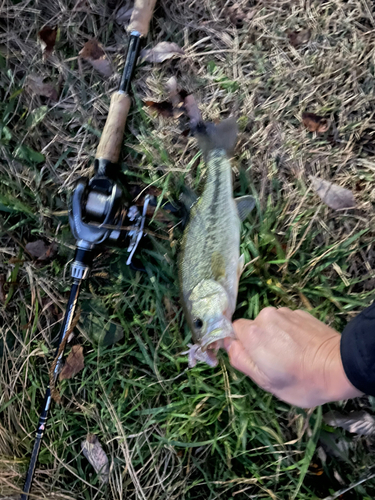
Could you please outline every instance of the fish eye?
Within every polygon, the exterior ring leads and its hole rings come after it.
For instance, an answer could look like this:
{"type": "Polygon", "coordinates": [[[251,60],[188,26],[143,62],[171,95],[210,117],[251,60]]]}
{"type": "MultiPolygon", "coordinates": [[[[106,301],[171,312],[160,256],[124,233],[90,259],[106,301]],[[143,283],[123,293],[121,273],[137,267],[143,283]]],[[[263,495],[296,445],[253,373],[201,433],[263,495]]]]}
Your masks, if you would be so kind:
{"type": "Polygon", "coordinates": [[[193,324],[194,328],[198,329],[202,328],[203,324],[203,321],[200,319],[198,318],[194,320],[193,324]]]}

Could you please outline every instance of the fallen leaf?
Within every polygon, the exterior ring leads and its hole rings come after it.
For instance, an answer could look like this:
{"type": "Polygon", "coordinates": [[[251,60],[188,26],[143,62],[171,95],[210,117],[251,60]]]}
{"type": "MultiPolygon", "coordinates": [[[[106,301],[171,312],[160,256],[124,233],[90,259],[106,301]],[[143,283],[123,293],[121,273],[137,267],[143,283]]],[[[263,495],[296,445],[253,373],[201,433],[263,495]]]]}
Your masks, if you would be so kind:
{"type": "Polygon", "coordinates": [[[74,345],[71,350],[59,375],[59,381],[63,380],[70,379],[78,373],[84,368],[84,364],[83,347],[80,345],[74,345]]]}
{"type": "Polygon", "coordinates": [[[133,8],[129,8],[129,5],[125,5],[119,9],[116,14],[116,21],[119,25],[123,25],[127,23],[130,19],[133,11],[133,8]]]}
{"type": "Polygon", "coordinates": [[[311,179],[313,189],[318,195],[324,203],[334,210],[340,210],[352,208],[355,208],[356,204],[353,194],[351,191],[338,185],[322,179],[318,177],[314,176],[310,176],[310,181],[311,179]]]}
{"type": "Polygon", "coordinates": [[[6,282],[6,278],[5,274],[0,274],[0,302],[4,304],[6,299],[6,294],[4,288],[4,286],[6,282]]]}
{"type": "Polygon", "coordinates": [[[56,255],[58,247],[55,241],[48,245],[42,240],[36,240],[38,241],[31,242],[26,245],[26,251],[34,258],[40,261],[45,261],[52,258],[56,255]]]}
{"type": "Polygon", "coordinates": [[[174,109],[174,113],[175,117],[180,115],[183,111],[185,98],[187,97],[188,93],[184,89],[178,90],[178,86],[176,77],[172,76],[166,83],[166,88],[169,94],[169,98],[172,103],[174,109]]]}
{"type": "Polygon", "coordinates": [[[180,102],[181,98],[179,97],[178,88],[178,84],[176,76],[172,76],[166,83],[166,89],[168,90],[169,96],[170,99],[172,103],[176,103],[180,102]]]}
{"type": "Polygon", "coordinates": [[[34,258],[38,258],[44,255],[47,249],[47,246],[44,241],[40,240],[36,240],[38,241],[27,243],[26,248],[27,252],[34,258]]]}
{"type": "Polygon", "coordinates": [[[169,117],[173,117],[173,106],[171,102],[167,101],[158,102],[150,101],[144,101],[145,105],[150,108],[158,114],[162,116],[169,117]]]}
{"type": "Polygon", "coordinates": [[[145,61],[155,63],[159,63],[177,56],[178,57],[184,54],[183,49],[179,47],[176,43],[172,42],[160,42],[154,47],[150,49],[146,49],[142,50],[140,55],[142,60],[145,61]]]}
{"type": "Polygon", "coordinates": [[[75,12],[90,12],[90,8],[89,4],[87,0],[77,0],[76,4],[75,5],[72,10],[75,12]]]}
{"type": "Polygon", "coordinates": [[[87,42],[79,53],[80,57],[82,58],[91,64],[93,68],[103,75],[103,76],[108,77],[112,75],[113,71],[111,64],[106,55],[101,45],[96,39],[92,39],[87,42]]]}
{"type": "Polygon", "coordinates": [[[375,417],[366,412],[367,411],[362,410],[349,413],[348,415],[344,415],[337,411],[331,411],[323,416],[324,421],[326,424],[336,428],[337,427],[343,428],[343,429],[355,434],[368,436],[375,433],[375,417]]]}
{"type": "Polygon", "coordinates": [[[11,257],[8,261],[9,264],[18,264],[18,263],[22,264],[26,261],[23,259],[21,259],[17,257],[11,257]]]}
{"type": "Polygon", "coordinates": [[[169,95],[169,100],[164,101],[160,102],[155,102],[150,100],[144,101],[144,104],[149,107],[154,111],[163,116],[168,117],[172,117],[177,118],[183,114],[185,110],[184,105],[184,101],[187,95],[187,91],[183,90],[178,91],[177,83],[177,79],[174,77],[172,77],[167,81],[166,85],[169,95]]]}
{"type": "Polygon", "coordinates": [[[185,104],[186,112],[189,118],[191,127],[192,128],[196,127],[198,124],[202,122],[202,116],[199,109],[197,104],[193,95],[188,95],[185,99],[185,104]]]}
{"type": "Polygon", "coordinates": [[[53,361],[50,366],[49,373],[50,384],[51,396],[57,404],[61,404],[61,397],[58,390],[56,386],[55,370],[60,358],[63,354],[66,344],[71,340],[71,335],[77,324],[79,320],[81,314],[81,310],[79,307],[72,321],[70,326],[63,339],[60,345],[53,361]]]}
{"type": "Polygon", "coordinates": [[[57,26],[53,27],[46,26],[41,30],[39,31],[38,36],[41,43],[43,54],[43,59],[47,59],[52,53],[55,45],[57,33],[57,26]]]}
{"type": "Polygon", "coordinates": [[[56,90],[51,83],[43,83],[44,78],[38,75],[29,74],[27,78],[25,84],[25,88],[31,92],[36,95],[43,96],[50,98],[55,101],[59,100],[58,99],[58,94],[56,90]]]}
{"type": "Polygon", "coordinates": [[[330,121],[323,117],[317,115],[313,113],[303,112],[302,115],[302,120],[303,124],[310,132],[325,133],[329,129],[330,125],[330,121]]]}
{"type": "Polygon", "coordinates": [[[250,21],[253,17],[255,12],[250,10],[245,11],[240,4],[236,2],[231,6],[226,9],[225,13],[226,17],[228,17],[232,24],[238,28],[242,28],[245,23],[250,21]]]}
{"type": "Polygon", "coordinates": [[[88,434],[85,441],[81,442],[81,448],[84,455],[95,470],[98,475],[101,482],[103,483],[107,483],[109,479],[109,462],[108,458],[103,449],[96,435],[88,434]]]}
{"type": "Polygon", "coordinates": [[[288,32],[288,38],[291,45],[296,48],[308,42],[311,36],[311,30],[309,29],[303,29],[305,30],[296,31],[292,31],[288,32]]]}
{"type": "Polygon", "coordinates": [[[319,465],[319,464],[311,462],[313,463],[310,463],[308,469],[310,474],[316,475],[319,476],[323,474],[324,472],[323,468],[319,465]]]}

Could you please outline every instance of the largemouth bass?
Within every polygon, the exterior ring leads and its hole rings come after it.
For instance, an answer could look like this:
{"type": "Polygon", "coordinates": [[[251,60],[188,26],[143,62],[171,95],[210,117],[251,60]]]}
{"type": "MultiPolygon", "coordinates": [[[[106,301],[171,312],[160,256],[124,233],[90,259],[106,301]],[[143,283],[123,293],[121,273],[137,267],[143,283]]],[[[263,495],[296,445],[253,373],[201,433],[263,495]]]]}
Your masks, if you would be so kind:
{"type": "Polygon", "coordinates": [[[241,221],[250,213],[255,204],[253,197],[249,196],[233,199],[232,173],[229,155],[235,144],[237,135],[237,128],[234,119],[228,119],[216,126],[212,124],[200,124],[196,133],[207,164],[207,177],[202,195],[191,208],[189,223],[184,232],[179,264],[179,275],[183,306],[187,320],[191,329],[195,345],[189,345],[189,366],[195,366],[197,361],[205,361],[211,366],[217,366],[216,352],[223,344],[224,337],[235,337],[231,320],[236,304],[239,279],[244,265],[244,256],[239,254],[241,221]]]}

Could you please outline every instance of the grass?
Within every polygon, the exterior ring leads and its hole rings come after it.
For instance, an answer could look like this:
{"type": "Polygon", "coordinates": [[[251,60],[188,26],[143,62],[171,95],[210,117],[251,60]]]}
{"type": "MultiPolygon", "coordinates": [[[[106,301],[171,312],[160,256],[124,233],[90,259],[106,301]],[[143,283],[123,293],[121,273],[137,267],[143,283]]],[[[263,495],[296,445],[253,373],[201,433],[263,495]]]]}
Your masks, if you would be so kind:
{"type": "MultiPolygon", "coordinates": [[[[194,140],[181,134],[178,122],[156,116],[141,104],[143,99],[164,100],[166,80],[174,74],[182,88],[195,94],[205,119],[216,120],[234,113],[239,117],[240,134],[233,162],[236,195],[254,193],[258,199],[257,209],[243,226],[241,247],[248,264],[240,282],[236,317],[254,318],[265,305],[303,308],[339,330],[374,299],[374,116],[374,17],[369,0],[300,2],[281,0],[238,2],[234,10],[231,2],[159,2],[147,41],[148,45],[168,40],[185,47],[185,56],[159,65],[142,64],[135,75],[133,104],[124,141],[122,168],[130,183],[155,186],[171,199],[177,197],[184,183],[197,188],[206,173],[194,140]],[[318,175],[353,190],[359,207],[350,212],[335,212],[323,205],[310,188],[309,174],[318,175]],[[303,110],[330,117],[334,126],[324,135],[311,134],[300,124],[303,110]],[[309,28],[310,40],[294,48],[287,34],[309,28]]],[[[355,485],[366,476],[373,462],[373,441],[330,428],[321,421],[329,406],[347,410],[363,408],[374,411],[375,399],[367,397],[311,410],[292,408],[256,387],[251,381],[231,368],[224,353],[216,370],[200,365],[188,371],[186,356],[180,355],[191,338],[179,307],[176,262],[180,233],[177,225],[170,241],[150,236],[140,256],[147,273],[134,272],[125,265],[126,249],[103,249],[95,261],[92,280],[81,291],[82,316],[74,340],[84,345],[85,369],[73,379],[61,383],[62,405],[53,405],[34,480],[34,498],[73,499],[293,499],[337,498],[336,491],[351,486],[344,499],[374,499],[375,479],[355,485]],[[110,484],[103,485],[81,452],[81,442],[89,432],[97,435],[111,461],[110,484]],[[93,333],[113,323],[121,327],[124,337],[113,346],[98,346],[93,333]]],[[[100,0],[88,0],[88,12],[73,11],[75,1],[5,1],[1,4],[0,79],[0,191],[2,296],[0,350],[0,498],[17,498],[26,472],[53,351],[69,289],[69,266],[74,246],[67,219],[68,199],[77,177],[90,174],[95,150],[122,64],[127,35],[115,21],[115,13],[100,0]],[[76,57],[86,41],[95,36],[107,49],[117,73],[107,81],[76,57]],[[41,238],[59,243],[59,253],[51,263],[37,264],[24,252],[25,243],[41,238]],[[29,74],[41,75],[61,90],[57,103],[31,93],[25,86],[29,74]],[[46,24],[59,26],[55,54],[44,63],[36,34],[46,24]]],[[[155,223],[153,229],[164,234],[166,229],[155,223]]]]}

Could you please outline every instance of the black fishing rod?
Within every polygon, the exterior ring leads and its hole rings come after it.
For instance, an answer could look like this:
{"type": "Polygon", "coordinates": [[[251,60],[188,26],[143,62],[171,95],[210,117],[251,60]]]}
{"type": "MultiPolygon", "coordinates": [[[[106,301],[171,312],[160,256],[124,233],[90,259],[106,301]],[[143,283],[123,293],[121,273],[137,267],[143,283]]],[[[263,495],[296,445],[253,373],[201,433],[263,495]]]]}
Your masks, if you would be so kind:
{"type": "MultiPolygon", "coordinates": [[[[124,69],[118,91],[112,95],[108,116],[97,150],[95,162],[95,176],[91,179],[80,179],[73,193],[69,220],[72,232],[76,240],[76,252],[71,268],[71,276],[73,281],[67,306],[59,337],[51,377],[54,385],[61,370],[65,347],[70,333],[74,327],[73,321],[82,282],[88,278],[97,247],[102,244],[118,242],[126,237],[121,229],[124,224],[125,217],[128,217],[132,228],[127,234],[130,240],[128,249],[130,253],[127,264],[131,264],[131,259],[142,236],[148,201],[146,198],[142,213],[135,207],[126,210],[122,191],[115,181],[125,126],[131,102],[130,95],[131,83],[139,53],[142,40],[147,34],[156,0],[136,0],[128,29],[130,36],[124,69]],[[110,225],[113,229],[107,229],[110,225]]],[[[21,500],[28,500],[52,399],[51,388],[49,383],[45,396],[43,409],[40,416],[33,448],[21,500]]]]}

